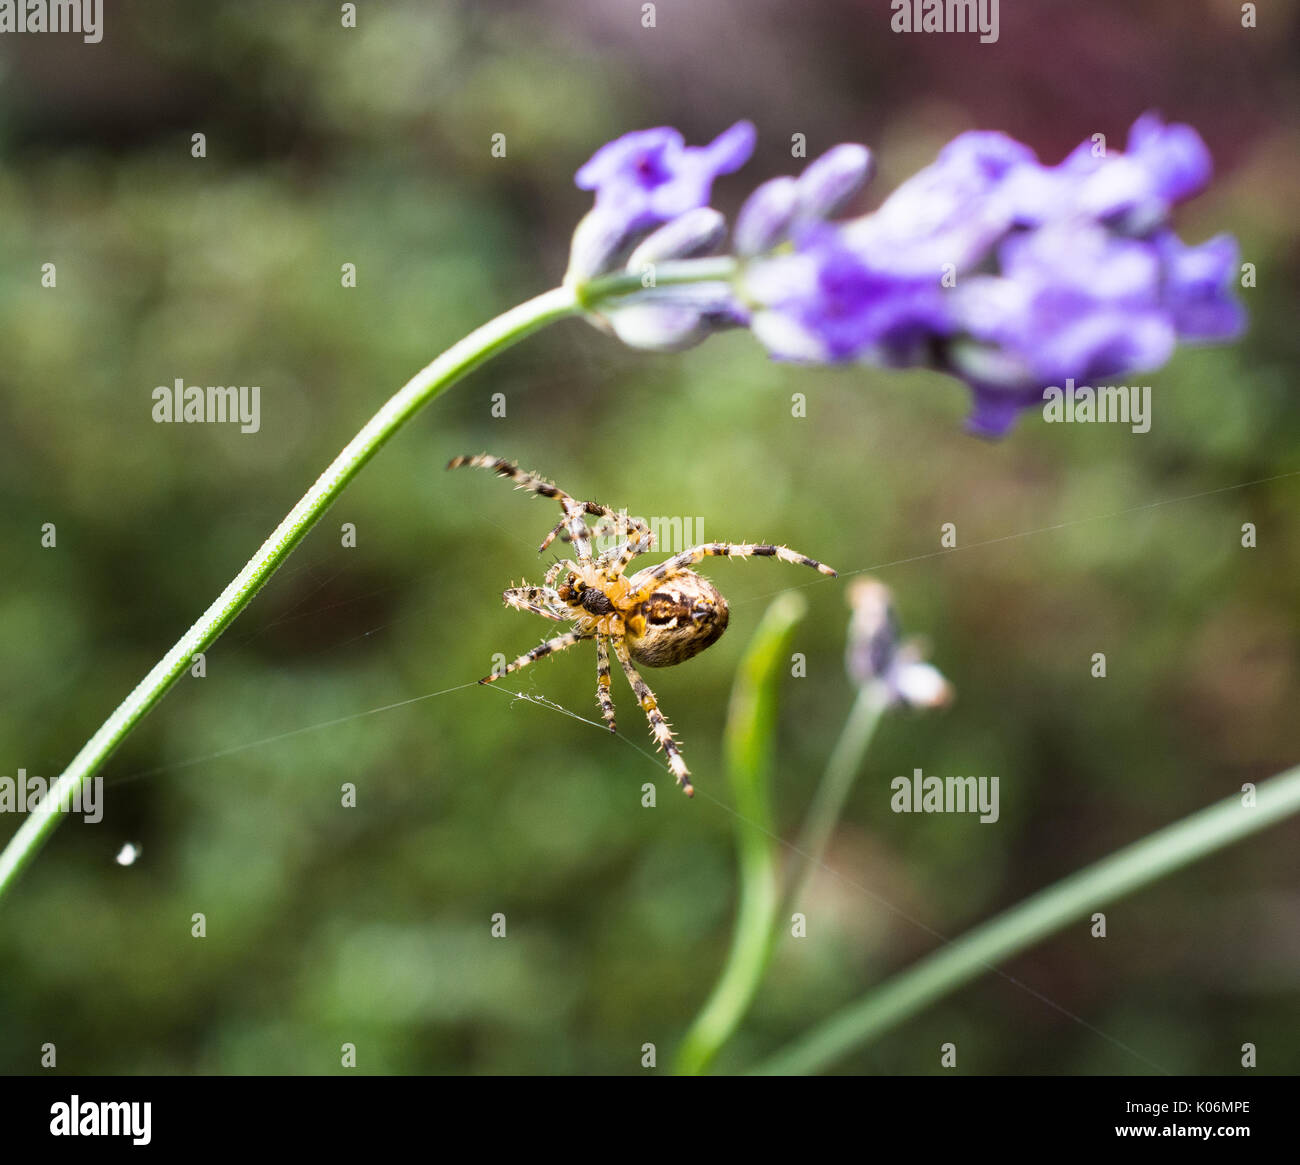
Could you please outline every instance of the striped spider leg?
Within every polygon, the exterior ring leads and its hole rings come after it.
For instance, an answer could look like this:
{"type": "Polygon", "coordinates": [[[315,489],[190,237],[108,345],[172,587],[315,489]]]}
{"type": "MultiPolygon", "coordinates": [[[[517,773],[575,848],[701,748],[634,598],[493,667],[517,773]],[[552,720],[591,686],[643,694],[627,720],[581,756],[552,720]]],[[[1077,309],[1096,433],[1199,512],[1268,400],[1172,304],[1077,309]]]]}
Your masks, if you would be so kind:
{"type": "Polygon", "coordinates": [[[552,620],[562,622],[570,619],[570,613],[553,588],[549,585],[539,587],[529,586],[511,587],[502,593],[502,599],[506,605],[516,609],[527,611],[552,620]]]}
{"type": "Polygon", "coordinates": [[[694,797],[694,788],[690,780],[690,774],[677,744],[670,726],[660,710],[655,696],[634,665],[624,639],[614,639],[615,651],[625,674],[651,727],[652,732],[660,748],[665,752],[671,772],[677,783],[688,797],[694,797]]]}
{"type": "MultiPolygon", "coordinates": [[[[595,503],[584,503],[592,508],[589,512],[601,512],[600,518],[590,530],[593,544],[607,538],[615,538],[615,544],[601,554],[596,562],[614,575],[620,574],[633,557],[649,552],[654,546],[654,535],[649,526],[641,519],[615,512],[595,503]]],[[[569,541],[567,534],[560,533],[562,540],[569,541]]]]}
{"type": "Polygon", "coordinates": [[[714,542],[690,548],[656,565],[638,572],[632,579],[633,588],[628,597],[628,602],[641,602],[648,598],[660,583],[682,574],[694,574],[688,568],[708,557],[748,558],[753,557],[773,557],[788,563],[810,567],[825,575],[837,578],[837,573],[833,568],[785,547],[768,544],[740,543],[722,543],[714,542]]]}
{"type": "MultiPolygon", "coordinates": [[[[565,514],[538,549],[542,554],[561,531],[566,531],[574,545],[580,563],[591,562],[591,550],[589,532],[585,516],[595,504],[579,502],[550,482],[538,475],[522,470],[513,462],[486,454],[453,458],[446,468],[473,467],[486,468],[516,483],[516,488],[525,489],[544,497],[558,499],[565,514]]],[[[603,507],[595,509],[598,514],[603,507]]]]}
{"type": "Polygon", "coordinates": [[[478,681],[481,684],[489,684],[504,676],[521,669],[548,655],[568,649],[578,643],[593,638],[594,632],[576,627],[565,633],[543,642],[506,665],[502,671],[492,673],[478,681]]]}
{"type": "Polygon", "coordinates": [[[609,655],[610,636],[598,633],[596,637],[597,657],[597,699],[603,718],[612,734],[616,732],[615,706],[613,701],[609,655]]]}

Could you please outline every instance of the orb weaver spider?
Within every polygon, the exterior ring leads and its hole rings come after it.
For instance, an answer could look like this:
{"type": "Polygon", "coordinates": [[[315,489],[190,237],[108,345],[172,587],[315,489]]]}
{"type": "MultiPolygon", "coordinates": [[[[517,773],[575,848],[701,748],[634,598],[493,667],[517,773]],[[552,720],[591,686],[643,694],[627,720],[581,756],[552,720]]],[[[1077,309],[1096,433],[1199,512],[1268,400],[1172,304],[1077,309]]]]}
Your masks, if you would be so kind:
{"type": "Polygon", "coordinates": [[[572,621],[571,630],[545,641],[478,682],[488,684],[547,656],[593,638],[596,644],[598,704],[611,733],[616,730],[609,655],[611,646],[666,758],[670,772],[689,797],[695,794],[688,770],[670,726],[635,664],[661,668],[686,661],[719,640],[729,622],[728,602],[711,582],[689,568],[707,557],[772,557],[835,577],[834,569],[784,547],[766,544],[712,542],[692,547],[628,576],[625,571],[635,557],[653,550],[654,534],[644,521],[622,515],[599,503],[577,500],[550,482],[502,458],[483,455],[455,457],[446,468],[473,467],[489,469],[522,489],[559,501],[563,515],[538,548],[543,554],[557,536],[572,544],[576,560],[560,559],[548,569],[543,585],[511,587],[501,594],[506,605],[558,622],[572,621]],[[606,552],[593,556],[592,540],[613,535],[616,543],[606,552]],[[588,526],[587,516],[598,518],[596,526],[588,526]]]}

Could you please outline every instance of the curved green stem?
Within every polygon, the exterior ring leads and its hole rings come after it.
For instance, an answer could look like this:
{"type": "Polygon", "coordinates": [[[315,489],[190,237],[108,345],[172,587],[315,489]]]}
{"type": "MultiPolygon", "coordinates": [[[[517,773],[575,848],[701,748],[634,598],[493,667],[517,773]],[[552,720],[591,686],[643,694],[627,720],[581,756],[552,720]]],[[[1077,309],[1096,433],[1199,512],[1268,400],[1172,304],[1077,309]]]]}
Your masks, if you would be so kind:
{"type": "Polygon", "coordinates": [[[767,610],[740,665],[732,695],[725,732],[726,768],[735,803],[739,874],[739,898],[736,927],[725,967],[708,999],[685,1036],[677,1057],[676,1072],[685,1075],[702,1074],[734,1031],[747,1009],[767,967],[779,892],[771,794],[771,778],[776,722],[777,691],[794,628],[807,612],[806,600],[797,592],[785,592],[767,610]]]}
{"type": "Polygon", "coordinates": [[[1050,886],[931,954],[826,1021],[755,1068],[755,1074],[794,1075],[819,1071],[920,1011],[924,1007],[1075,920],[1241,838],[1264,829],[1300,811],[1300,770],[1299,766],[1258,785],[1253,806],[1246,806],[1241,795],[1233,796],[1157,832],[1050,886]]]}
{"type": "Polygon", "coordinates": [[[595,291],[561,287],[535,297],[484,324],[437,357],[388,400],[333,461],[220,595],[160,660],[78,752],[39,807],[28,815],[0,854],[0,897],[4,894],[56,828],[76,791],[96,772],[127,735],[161,699],[198,654],[209,647],[246,606],[358,472],[416,412],[480,364],[549,323],[580,312],[581,300],[590,300],[595,291]]]}

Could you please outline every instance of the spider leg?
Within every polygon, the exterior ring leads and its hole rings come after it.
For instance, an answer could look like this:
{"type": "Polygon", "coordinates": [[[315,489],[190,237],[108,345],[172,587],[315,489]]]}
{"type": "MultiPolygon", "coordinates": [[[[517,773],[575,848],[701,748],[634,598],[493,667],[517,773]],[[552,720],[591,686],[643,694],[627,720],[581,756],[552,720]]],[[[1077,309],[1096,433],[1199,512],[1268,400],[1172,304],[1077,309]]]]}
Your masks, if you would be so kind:
{"type": "Polygon", "coordinates": [[[550,654],[565,650],[578,643],[593,637],[593,631],[580,631],[575,629],[539,644],[507,665],[503,672],[491,674],[479,680],[479,684],[489,684],[550,654]]]}
{"type": "Polygon", "coordinates": [[[589,509],[595,504],[578,502],[564,491],[539,475],[520,469],[516,463],[484,453],[479,455],[455,457],[449,462],[447,468],[472,467],[485,468],[516,483],[516,488],[525,489],[544,497],[559,500],[565,515],[540,546],[539,553],[543,553],[560,531],[567,530],[575,546],[579,562],[591,562],[591,551],[584,514],[588,512],[600,512],[603,508],[589,509]]]}
{"type": "Polygon", "coordinates": [[[548,498],[573,500],[567,493],[552,483],[536,474],[520,469],[516,463],[484,453],[472,456],[457,456],[448,463],[447,468],[471,467],[486,468],[516,483],[516,488],[525,489],[548,498]]]}
{"type": "Polygon", "coordinates": [[[607,724],[611,733],[616,732],[615,711],[611,688],[611,673],[608,648],[609,637],[603,634],[596,634],[597,650],[597,674],[598,680],[597,697],[603,718],[607,724]]]}
{"type": "Polygon", "coordinates": [[[567,570],[571,570],[575,569],[574,564],[567,560],[560,559],[554,562],[548,570],[546,574],[544,582],[547,587],[553,587],[560,574],[567,570]]]}
{"type": "Polygon", "coordinates": [[[690,774],[674,738],[671,728],[659,708],[655,696],[635,667],[622,638],[617,636],[613,641],[616,654],[628,680],[649,722],[656,740],[667,756],[669,768],[677,782],[688,796],[694,796],[694,788],[690,781],[690,774]]]}
{"type": "MultiPolygon", "coordinates": [[[[619,560],[623,566],[636,554],[647,552],[653,546],[653,536],[648,525],[641,519],[629,516],[596,502],[587,501],[575,503],[584,514],[598,517],[598,521],[585,532],[593,541],[606,537],[626,539],[636,547],[619,560]]],[[[538,551],[543,553],[557,536],[564,541],[574,541],[571,521],[566,508],[566,516],[552,529],[538,551]]],[[[607,565],[629,548],[626,544],[621,544],[601,554],[597,561],[599,565],[607,565]]]]}
{"type": "Polygon", "coordinates": [[[551,587],[522,586],[509,588],[502,593],[503,603],[513,608],[527,611],[555,621],[569,621],[574,614],[551,587]]]}
{"type": "MultiPolygon", "coordinates": [[[[588,531],[594,544],[603,538],[614,538],[618,542],[596,558],[596,565],[609,570],[614,575],[621,574],[632,558],[650,551],[654,545],[654,535],[650,528],[643,520],[612,511],[596,503],[584,503],[590,513],[601,512],[601,517],[588,531]]],[[[569,541],[569,535],[561,531],[563,520],[552,533],[551,539],[558,533],[562,540],[569,541]]]]}
{"type": "Polygon", "coordinates": [[[567,496],[560,501],[565,511],[564,515],[543,540],[538,549],[539,554],[544,553],[557,536],[563,535],[563,540],[574,544],[579,563],[586,563],[591,561],[590,533],[585,520],[587,506],[595,504],[576,502],[567,496]]]}
{"type": "Polygon", "coordinates": [[[785,547],[763,544],[708,543],[684,551],[679,554],[643,571],[644,580],[626,600],[630,603],[644,601],[660,582],[708,557],[717,556],[737,558],[760,557],[773,557],[792,564],[808,566],[828,576],[837,577],[835,569],[785,547]]]}
{"type": "Polygon", "coordinates": [[[622,574],[627,565],[634,557],[650,551],[654,545],[654,535],[649,526],[640,519],[616,515],[610,527],[610,517],[603,518],[592,530],[593,539],[610,535],[623,540],[600,556],[597,563],[615,575],[622,574]]]}

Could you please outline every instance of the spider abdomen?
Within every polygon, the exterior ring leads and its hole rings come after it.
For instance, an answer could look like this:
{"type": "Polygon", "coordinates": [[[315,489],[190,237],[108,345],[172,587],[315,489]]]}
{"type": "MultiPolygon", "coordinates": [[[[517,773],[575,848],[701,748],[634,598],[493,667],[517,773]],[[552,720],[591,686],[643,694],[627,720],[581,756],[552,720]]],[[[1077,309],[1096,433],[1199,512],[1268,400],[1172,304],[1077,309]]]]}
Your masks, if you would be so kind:
{"type": "MultiPolygon", "coordinates": [[[[633,660],[650,667],[663,667],[680,663],[695,656],[718,640],[727,627],[729,616],[727,601],[710,581],[691,571],[683,571],[670,579],[662,581],[632,615],[626,619],[628,648],[633,660]]],[[[633,591],[638,587],[640,575],[629,580],[633,591]]]]}

